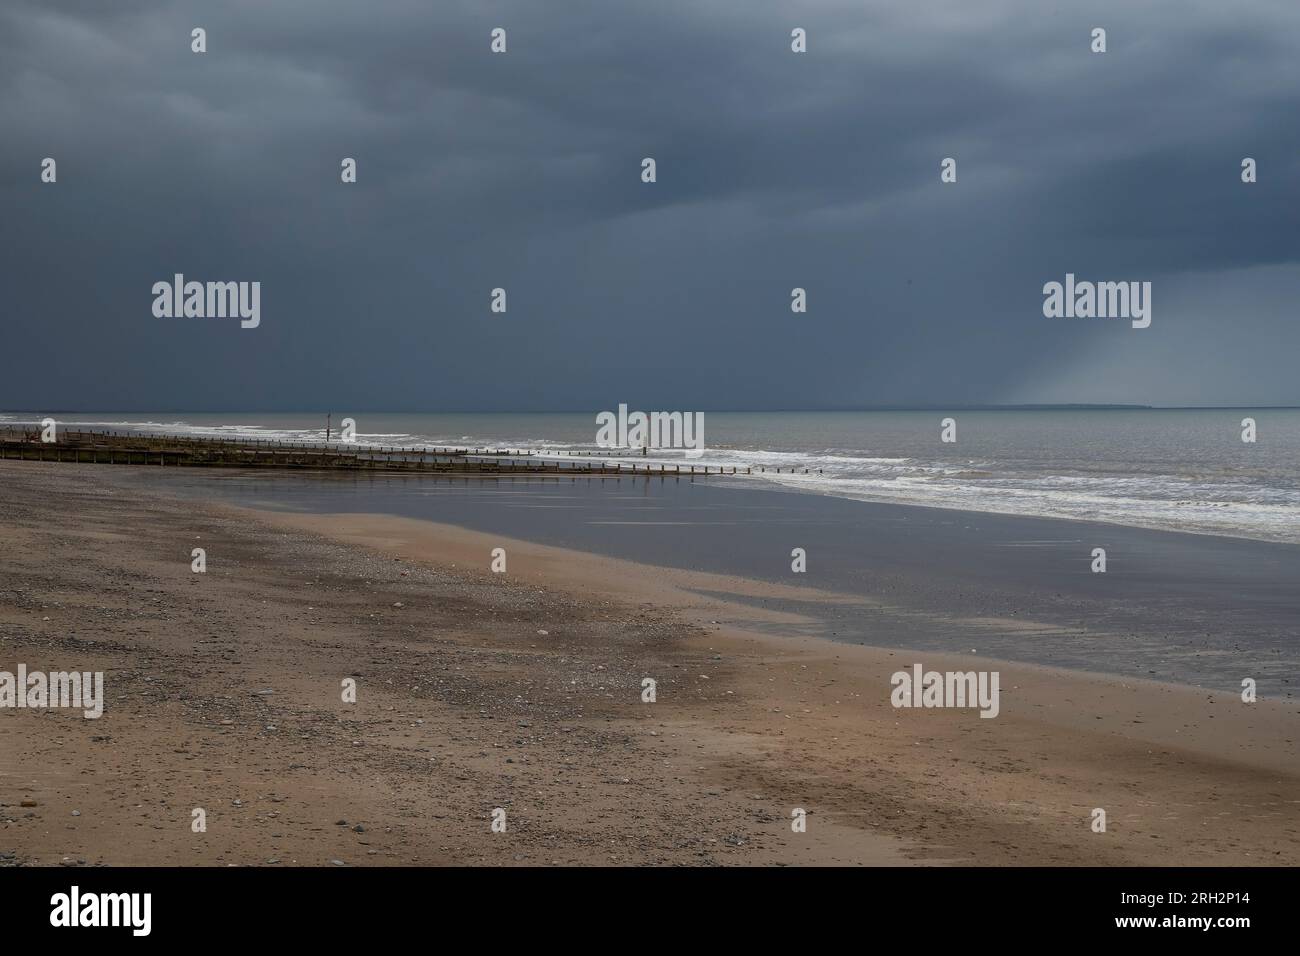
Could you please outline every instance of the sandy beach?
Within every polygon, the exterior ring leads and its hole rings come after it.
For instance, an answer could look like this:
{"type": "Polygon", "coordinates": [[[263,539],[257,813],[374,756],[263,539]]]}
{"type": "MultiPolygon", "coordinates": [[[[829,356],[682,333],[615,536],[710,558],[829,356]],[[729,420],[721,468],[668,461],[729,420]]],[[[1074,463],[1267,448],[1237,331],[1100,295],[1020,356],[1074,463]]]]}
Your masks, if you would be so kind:
{"type": "Polygon", "coordinates": [[[1295,865],[1300,862],[1300,714],[1294,701],[1241,702],[1239,695],[970,656],[911,651],[836,643],[802,635],[798,615],[764,606],[810,593],[765,581],[659,568],[396,515],[306,515],[243,509],[127,489],[92,466],[0,463],[0,668],[103,670],[107,702],[98,721],[64,710],[0,709],[0,865],[352,865],[382,864],[1295,865]],[[891,707],[890,674],[919,662],[938,670],[998,669],[1002,682],[1000,714],[891,707]],[[508,572],[491,573],[491,549],[506,549],[508,572]],[[206,549],[207,573],[191,571],[192,548],[206,549]],[[807,832],[792,832],[792,810],[807,810],[807,832]],[[1106,809],[1106,833],[1092,832],[1093,809],[1106,809]],[[341,700],[344,679],[357,681],[356,704],[341,700]],[[643,679],[656,680],[656,702],[642,701],[643,679]],[[191,830],[194,809],[206,811],[206,833],[191,830]],[[492,832],[494,809],[506,810],[506,832],[492,832]]]}

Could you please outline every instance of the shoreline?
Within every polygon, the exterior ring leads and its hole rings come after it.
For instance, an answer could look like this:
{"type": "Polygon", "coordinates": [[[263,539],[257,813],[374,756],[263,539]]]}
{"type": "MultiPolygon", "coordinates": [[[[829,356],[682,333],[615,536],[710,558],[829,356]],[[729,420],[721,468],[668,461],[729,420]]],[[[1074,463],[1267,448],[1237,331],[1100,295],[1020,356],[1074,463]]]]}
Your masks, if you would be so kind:
{"type": "Polygon", "coordinates": [[[798,625],[789,612],[722,601],[720,592],[773,600],[780,584],[658,568],[395,516],[323,516],[247,510],[125,490],[98,480],[90,467],[0,466],[9,499],[0,506],[0,558],[15,589],[0,591],[0,649],[7,663],[71,667],[94,662],[107,670],[108,707],[100,721],[0,709],[0,808],[0,841],[18,863],[115,863],[309,865],[384,863],[1067,864],[1292,864],[1300,860],[1300,773],[1294,755],[1300,720],[1293,703],[1268,699],[1246,706],[1230,694],[962,656],[835,643],[802,634],[765,633],[798,625]],[[987,721],[972,710],[893,710],[888,675],[917,661],[936,668],[998,668],[1002,676],[1001,714],[987,721]],[[363,697],[350,709],[331,688],[355,672],[363,697]],[[190,833],[189,810],[212,804],[208,833],[190,833]],[[506,548],[508,573],[492,575],[487,545],[506,548]],[[191,573],[189,546],[206,544],[208,573],[191,573]],[[490,833],[491,807],[507,807],[511,831],[490,833]],[[1090,832],[1091,808],[1108,808],[1108,833],[1090,832]],[[641,679],[659,677],[658,701],[640,702],[641,679]],[[807,833],[790,831],[793,807],[809,809],[807,833]]]}
{"type": "MultiPolygon", "coordinates": [[[[763,655],[830,655],[847,667],[866,667],[880,672],[923,655],[941,669],[968,670],[992,665],[1009,673],[1028,676],[1028,683],[1045,686],[1090,685],[1098,690],[1126,690],[1138,695],[1172,695],[1201,701],[1213,697],[1221,703],[1240,702],[1237,695],[1186,685],[1093,671],[1061,668],[970,654],[932,653],[885,645],[842,644],[811,635],[787,632],[775,636],[765,626],[796,628],[802,623],[800,615],[728,601],[713,595],[727,594],[761,599],[795,593],[807,601],[810,589],[729,576],[642,565],[637,563],[474,531],[463,527],[382,514],[304,515],[228,506],[230,512],[255,518],[275,527],[313,534],[400,560],[443,564],[488,579],[491,549],[504,547],[510,560],[509,574],[530,584],[572,593],[584,591],[646,606],[673,607],[674,615],[707,632],[710,640],[747,643],[761,647],[763,655]]],[[[1300,704],[1292,700],[1260,699],[1254,706],[1300,718],[1300,704]]],[[[1300,770],[1300,762],[1279,747],[1271,755],[1277,769],[1300,770]]],[[[854,604],[855,596],[821,591],[814,599],[827,603],[854,604]]],[[[1035,696],[1029,706],[1050,709],[1050,696],[1035,696]]],[[[1183,743],[1170,737],[1143,738],[1162,746],[1183,743]]],[[[1067,719],[1063,723],[1080,728],[1091,726],[1086,720],[1067,719]]],[[[1160,727],[1147,727],[1145,734],[1159,733],[1160,727]]],[[[888,680],[882,680],[882,694],[888,694],[888,680]]]]}
{"type": "Polygon", "coordinates": [[[977,510],[964,505],[907,500],[903,498],[861,497],[829,489],[803,489],[791,484],[784,484],[771,475],[756,473],[721,476],[727,479],[755,480],[763,483],[764,490],[768,490],[827,497],[869,505],[895,506],[972,515],[1048,521],[1059,521],[1085,525],[1097,525],[1103,529],[1114,528],[1213,539],[1222,539],[1294,547],[1300,544],[1300,538],[1268,536],[1261,532],[1250,534],[1228,530],[1186,529],[1156,522],[1122,521],[1113,518],[1068,516],[1064,517],[1043,512],[987,509],[977,510]]]}
{"type": "MultiPolygon", "coordinates": [[[[720,471],[767,471],[768,487],[835,496],[846,500],[1022,517],[1065,518],[1114,526],[1300,545],[1300,490],[1293,452],[1300,447],[1300,422],[1287,407],[1156,408],[1100,406],[949,407],[948,412],[972,415],[960,454],[954,444],[941,451],[922,438],[935,423],[924,417],[941,409],[883,409],[837,412],[713,412],[718,430],[710,450],[720,471]],[[1246,450],[1236,439],[1240,411],[1277,412],[1264,423],[1268,440],[1246,450]],[[1067,440],[1036,417],[1046,412],[1081,415],[1074,440],[1067,440]],[[1077,456],[1080,441],[1091,447],[1100,433],[1107,439],[1084,459],[1077,456]],[[819,441],[791,441],[800,434],[818,435],[819,441]],[[1175,451],[1168,443],[1171,433],[1180,436],[1175,451]],[[1230,450],[1222,446],[1225,433],[1234,439],[1230,450]],[[1106,414],[1121,411],[1139,418],[1106,414]]],[[[423,413],[362,412],[365,446],[404,449],[410,454],[438,445],[527,448],[541,456],[593,455],[644,465],[644,459],[597,448],[587,416],[580,412],[501,412],[423,413]]],[[[97,424],[155,437],[171,430],[187,440],[240,440],[272,446],[318,444],[326,438],[325,424],[309,413],[224,412],[115,413],[93,413],[97,424]]],[[[670,471],[684,462],[671,450],[652,460],[670,471]]]]}
{"type": "Polygon", "coordinates": [[[853,500],[689,481],[535,481],[325,478],[247,474],[207,480],[158,468],[122,485],[288,513],[380,513],[440,523],[668,569],[690,570],[792,586],[760,600],[800,616],[802,631],[844,642],[907,647],[920,651],[962,653],[972,647],[989,657],[1237,692],[1244,677],[1255,679],[1265,697],[1296,698],[1300,658],[1293,625],[1300,617],[1300,546],[1251,540],[853,500]],[[807,553],[807,573],[791,573],[791,549],[797,545],[807,553]],[[1094,547],[1108,552],[1107,574],[1091,573],[1094,547]],[[828,603],[814,599],[820,591],[852,596],[853,602],[828,603]]]}

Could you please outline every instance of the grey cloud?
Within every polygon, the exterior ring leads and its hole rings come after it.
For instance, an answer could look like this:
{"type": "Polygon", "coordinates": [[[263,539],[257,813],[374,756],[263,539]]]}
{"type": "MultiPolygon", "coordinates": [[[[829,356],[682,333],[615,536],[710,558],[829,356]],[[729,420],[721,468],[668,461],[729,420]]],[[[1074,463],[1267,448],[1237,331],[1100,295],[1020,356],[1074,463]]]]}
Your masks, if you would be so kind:
{"type": "Polygon", "coordinates": [[[21,355],[55,348],[57,363],[21,363],[0,382],[0,408],[605,408],[618,401],[699,408],[1020,401],[1300,402],[1296,378],[1275,356],[1294,353],[1300,337],[1281,304],[1297,298],[1297,125],[1299,7],[1269,0],[1050,8],[1030,0],[914,5],[841,3],[332,3],[12,2],[0,11],[0,249],[5,271],[4,341],[21,355]],[[1040,286],[1065,274],[1155,282],[1155,324],[1145,332],[1042,318],[1040,286]],[[263,326],[249,332],[208,320],[154,320],[149,287],[173,275],[263,281],[263,326]],[[1222,362],[1222,329],[1195,305],[1226,282],[1234,291],[1231,323],[1244,351],[1222,362]],[[939,159],[958,157],[959,184],[939,184],[939,159]],[[1110,53],[1088,53],[1090,27],[1107,27],[1110,53]],[[489,315],[488,291],[507,287],[510,313],[489,315]],[[807,287],[811,313],[790,314],[789,289],[807,287]],[[790,27],[809,29],[810,53],[789,53],[790,27]],[[509,30],[509,54],[488,53],[488,30],[509,30]],[[39,160],[58,158],[59,184],[38,183],[39,160]],[[338,183],[341,157],[358,158],[360,182],[338,183]],[[189,53],[189,29],[208,29],[210,53],[189,53]],[[1239,183],[1244,155],[1260,161],[1260,183],[1239,183]],[[659,183],[639,183],[642,156],[659,160],[659,183]]]}

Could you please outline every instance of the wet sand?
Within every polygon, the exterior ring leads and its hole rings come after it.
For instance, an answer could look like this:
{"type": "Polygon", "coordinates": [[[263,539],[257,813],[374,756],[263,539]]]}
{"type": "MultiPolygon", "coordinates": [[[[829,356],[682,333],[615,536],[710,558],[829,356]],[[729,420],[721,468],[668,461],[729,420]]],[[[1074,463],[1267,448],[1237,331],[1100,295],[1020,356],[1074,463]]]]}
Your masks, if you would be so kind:
{"type": "Polygon", "coordinates": [[[0,469],[0,668],[104,669],[108,702],[99,721],[69,711],[0,709],[0,863],[229,865],[502,864],[1295,864],[1300,861],[1300,714],[1293,700],[1243,704],[1238,695],[961,655],[843,644],[809,636],[809,618],[789,608],[853,604],[857,596],[736,576],[661,568],[398,516],[262,513],[131,489],[92,466],[5,462],[0,469]],[[1002,712],[990,721],[973,710],[898,710],[889,705],[889,674],[918,662],[937,670],[998,669],[1002,712]],[[207,549],[207,574],[190,571],[191,547],[207,549]],[[340,681],[357,679],[357,703],[340,700],[340,681]],[[207,833],[191,832],[192,809],[207,809],[207,833]],[[488,570],[495,547],[506,549],[507,573],[488,570]],[[807,833],[791,832],[793,809],[807,809],[807,833]],[[1107,810],[1107,832],[1091,831],[1092,809],[1107,810]],[[657,680],[657,702],[641,701],[643,678],[657,680]],[[491,832],[493,809],[506,809],[506,833],[491,832]]]}
{"type": "Polygon", "coordinates": [[[1069,521],[866,502],[773,490],[758,479],[737,487],[716,480],[515,480],[241,474],[156,469],[113,472],[127,486],[257,507],[321,513],[384,513],[445,523],[488,533],[648,564],[799,586],[763,603],[804,617],[803,633],[846,642],[905,647],[928,652],[964,653],[973,647],[987,656],[1233,691],[1249,676],[1267,697],[1299,699],[1300,545],[1069,521]],[[807,553],[807,572],[792,574],[790,552],[797,546],[807,553]],[[1107,573],[1092,573],[1093,548],[1107,549],[1107,573]],[[827,605],[815,595],[830,590],[856,599],[827,605]]]}

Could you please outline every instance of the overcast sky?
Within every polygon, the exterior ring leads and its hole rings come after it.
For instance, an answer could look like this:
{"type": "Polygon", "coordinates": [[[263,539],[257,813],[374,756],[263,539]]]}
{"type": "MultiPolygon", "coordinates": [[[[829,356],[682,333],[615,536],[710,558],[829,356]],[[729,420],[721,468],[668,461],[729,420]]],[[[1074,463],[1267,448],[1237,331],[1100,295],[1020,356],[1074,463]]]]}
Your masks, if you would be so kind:
{"type": "Polygon", "coordinates": [[[1055,2],[1051,0],[805,0],[528,0],[524,2],[237,0],[220,4],[158,0],[5,0],[0,7],[0,339],[5,351],[0,410],[364,410],[681,408],[700,409],[980,403],[1300,404],[1300,4],[1296,0],[1055,2]],[[189,279],[261,281],[261,327],[244,330],[233,320],[154,317],[152,285],[180,271],[189,279]],[[1044,317],[1042,285],[1070,272],[1082,279],[1151,281],[1153,323],[1044,317]],[[358,183],[340,183],[341,158],[357,158],[358,183]],[[808,313],[790,312],[792,287],[807,288],[808,313]],[[492,288],[507,289],[508,313],[489,312],[492,288]],[[1258,183],[1241,183],[1242,157],[1258,160],[1258,183]],[[940,183],[942,158],[957,159],[958,183],[940,183]],[[790,52],[792,28],[808,30],[808,53],[790,52]],[[658,183],[641,183],[641,158],[656,158],[658,183]],[[209,52],[191,53],[191,29],[205,27],[209,52]],[[1107,29],[1107,53],[1090,52],[1092,27],[1107,29]],[[44,157],[57,159],[57,184],[39,181],[44,157]],[[506,54],[489,51],[492,28],[507,30],[506,54]]]}

